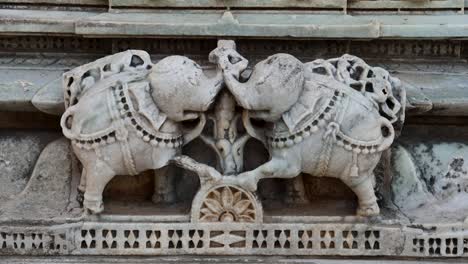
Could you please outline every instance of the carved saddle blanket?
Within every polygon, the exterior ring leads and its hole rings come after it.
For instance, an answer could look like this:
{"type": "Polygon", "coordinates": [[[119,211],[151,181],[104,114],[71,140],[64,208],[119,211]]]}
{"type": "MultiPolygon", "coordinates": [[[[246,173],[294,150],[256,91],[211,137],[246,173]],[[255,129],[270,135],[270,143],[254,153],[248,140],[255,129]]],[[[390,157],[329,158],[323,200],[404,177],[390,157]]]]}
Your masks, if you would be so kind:
{"type": "MultiPolygon", "coordinates": [[[[358,104],[367,111],[378,115],[378,111],[370,100],[346,85],[330,78],[321,76],[316,76],[314,81],[307,80],[299,100],[289,111],[283,114],[282,118],[283,122],[276,123],[272,133],[268,137],[270,144],[273,148],[279,148],[291,146],[300,142],[309,136],[314,133],[323,133],[325,138],[331,135],[338,145],[353,149],[359,153],[373,153],[382,148],[383,138],[381,137],[370,139],[356,135],[354,139],[346,133],[350,131],[341,131],[347,127],[345,123],[351,120],[343,120],[345,116],[350,117],[347,112],[349,103],[358,104]]],[[[389,121],[387,125],[392,125],[389,121]]]]}
{"type": "Polygon", "coordinates": [[[300,142],[311,134],[324,129],[324,139],[332,135],[333,142],[357,153],[373,153],[377,151],[381,151],[389,146],[389,139],[394,137],[393,123],[404,122],[404,112],[405,94],[398,80],[390,76],[388,72],[378,67],[371,67],[359,58],[346,54],[339,58],[327,60],[318,60],[305,64],[305,81],[303,90],[297,103],[288,111],[282,115],[282,122],[277,122],[271,134],[266,137],[273,148],[279,148],[293,145],[300,142]],[[374,116],[374,123],[381,124],[388,132],[385,139],[382,135],[376,138],[366,137],[366,130],[356,134],[356,128],[353,123],[361,114],[361,119],[365,119],[366,112],[374,116]],[[358,107],[360,110],[354,109],[354,114],[348,113],[350,104],[358,107]]]}
{"type": "Polygon", "coordinates": [[[168,147],[178,147],[182,145],[183,138],[181,134],[164,133],[159,131],[161,127],[166,120],[166,115],[160,112],[152,98],[149,83],[145,80],[146,73],[131,72],[127,72],[114,75],[98,82],[81,96],[79,102],[68,108],[64,116],[68,115],[72,117],[72,124],[68,133],[64,131],[65,135],[72,140],[78,147],[89,148],[94,148],[100,145],[114,142],[116,140],[124,140],[127,136],[130,130],[135,131],[137,135],[147,142],[155,146],[160,145],[164,145],[168,147]]]}

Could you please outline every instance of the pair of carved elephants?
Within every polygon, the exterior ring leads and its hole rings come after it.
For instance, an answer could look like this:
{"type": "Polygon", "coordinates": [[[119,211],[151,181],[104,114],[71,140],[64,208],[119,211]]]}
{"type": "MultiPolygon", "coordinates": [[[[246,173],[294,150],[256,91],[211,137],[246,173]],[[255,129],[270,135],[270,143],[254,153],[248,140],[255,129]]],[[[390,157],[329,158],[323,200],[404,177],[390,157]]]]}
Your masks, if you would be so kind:
{"type": "Polygon", "coordinates": [[[245,109],[243,117],[244,125],[250,135],[262,141],[270,152],[271,160],[252,171],[241,173],[231,181],[251,191],[256,190],[258,181],[264,178],[292,178],[303,172],[319,177],[326,176],[339,178],[352,189],[358,198],[359,203],[357,215],[370,216],[380,214],[374,191],[375,179],[373,172],[381,157],[381,153],[391,145],[395,137],[395,127],[404,121],[404,112],[405,92],[401,87],[399,80],[392,77],[382,68],[368,66],[365,62],[356,57],[348,55],[329,60],[318,60],[304,64],[291,55],[285,54],[276,54],[256,64],[247,81],[241,82],[238,78],[248,61],[233,50],[218,50],[216,54],[219,66],[223,71],[225,83],[239,105],[245,109]],[[251,118],[266,121],[267,125],[259,128],[252,125],[251,118]]]}
{"type": "MultiPolygon", "coordinates": [[[[206,76],[200,66],[190,59],[180,56],[169,56],[154,64],[150,61],[150,56],[144,51],[130,50],[103,58],[65,73],[63,82],[66,110],[61,119],[61,124],[64,135],[72,141],[72,148],[83,167],[79,190],[84,192],[83,208],[97,214],[103,210],[102,193],[107,183],[116,175],[134,175],[149,169],[157,169],[165,166],[180,154],[181,148],[200,134],[205,124],[203,112],[207,110],[222,87],[223,79],[221,71],[210,77],[206,76]],[[197,125],[188,132],[181,126],[180,121],[200,119],[197,125]]],[[[183,160],[185,165],[200,168],[194,161],[187,157],[183,160]]],[[[210,167],[201,166],[202,169],[215,170],[210,167]]]]}
{"type": "Polygon", "coordinates": [[[73,150],[84,166],[80,188],[84,193],[84,207],[95,213],[103,211],[102,192],[107,183],[117,174],[133,175],[145,170],[160,168],[173,161],[182,166],[197,172],[199,176],[236,184],[252,191],[256,190],[258,181],[268,177],[291,178],[303,172],[316,176],[329,176],[339,178],[355,192],[359,201],[358,214],[367,216],[379,214],[379,209],[373,189],[375,182],[373,171],[379,160],[382,152],[390,146],[395,136],[395,126],[403,122],[405,94],[398,81],[381,68],[369,66],[358,58],[347,55],[337,59],[319,60],[304,64],[292,56],[285,54],[276,54],[257,64],[246,82],[239,81],[241,75],[248,65],[248,61],[236,52],[232,42],[220,42],[219,47],[210,53],[210,61],[219,64],[213,77],[208,77],[196,63],[185,57],[170,56],[153,65],[148,54],[142,51],[129,51],[104,58],[66,73],[64,79],[66,111],[62,117],[61,124],[65,136],[72,140],[73,150]],[[243,120],[248,133],[265,143],[272,159],[256,169],[236,175],[223,177],[211,167],[197,163],[189,158],[179,156],[181,147],[200,134],[205,124],[204,113],[215,99],[224,84],[244,109],[243,120]],[[192,131],[184,131],[179,122],[199,118],[200,122],[192,131]],[[252,125],[251,119],[260,119],[267,122],[261,129],[252,125]]]}

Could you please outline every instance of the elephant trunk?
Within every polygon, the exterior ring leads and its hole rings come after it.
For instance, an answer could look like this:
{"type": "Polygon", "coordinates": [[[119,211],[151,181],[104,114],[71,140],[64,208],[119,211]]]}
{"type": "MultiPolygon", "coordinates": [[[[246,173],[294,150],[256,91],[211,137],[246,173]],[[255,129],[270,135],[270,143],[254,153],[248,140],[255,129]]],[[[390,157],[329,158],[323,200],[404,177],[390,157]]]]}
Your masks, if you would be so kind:
{"type": "Polygon", "coordinates": [[[228,89],[235,98],[238,104],[245,109],[250,110],[252,110],[252,105],[255,105],[249,100],[253,100],[253,96],[249,96],[249,87],[248,83],[242,83],[237,80],[234,76],[233,74],[228,71],[224,71],[224,78],[226,85],[228,89]]]}

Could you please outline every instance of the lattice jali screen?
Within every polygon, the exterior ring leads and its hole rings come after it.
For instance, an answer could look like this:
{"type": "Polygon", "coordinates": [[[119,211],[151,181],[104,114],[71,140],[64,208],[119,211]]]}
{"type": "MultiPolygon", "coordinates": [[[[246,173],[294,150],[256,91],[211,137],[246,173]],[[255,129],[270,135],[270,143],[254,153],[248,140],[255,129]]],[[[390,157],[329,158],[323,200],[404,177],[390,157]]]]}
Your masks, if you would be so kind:
{"type": "MultiPolygon", "coordinates": [[[[71,255],[177,255],[181,254],[266,255],[335,255],[350,256],[355,255],[372,256],[452,257],[468,256],[468,235],[461,232],[425,232],[396,225],[383,225],[332,223],[303,224],[299,223],[275,223],[253,224],[232,223],[228,224],[218,223],[131,223],[100,222],[86,222],[46,227],[31,228],[31,227],[0,228],[0,255],[22,254],[27,255],[52,255],[56,254],[71,255]]],[[[453,226],[453,231],[459,227],[453,226]]]]}

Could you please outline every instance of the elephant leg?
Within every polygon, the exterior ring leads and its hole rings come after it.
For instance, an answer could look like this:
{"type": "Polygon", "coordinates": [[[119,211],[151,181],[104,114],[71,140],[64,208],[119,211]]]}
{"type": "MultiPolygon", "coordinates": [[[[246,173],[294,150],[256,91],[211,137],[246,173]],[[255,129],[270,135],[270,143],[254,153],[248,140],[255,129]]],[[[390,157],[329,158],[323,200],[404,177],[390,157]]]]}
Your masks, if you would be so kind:
{"type": "Polygon", "coordinates": [[[357,211],[357,215],[364,216],[372,216],[379,215],[380,211],[375,194],[373,186],[373,181],[374,175],[370,174],[369,176],[364,176],[364,178],[358,177],[358,179],[354,180],[349,179],[349,176],[344,179],[344,183],[348,185],[358,197],[358,201],[359,205],[357,211]]]}
{"type": "Polygon", "coordinates": [[[254,170],[242,173],[237,176],[236,179],[239,185],[250,191],[256,191],[257,187],[258,181],[264,178],[292,178],[298,175],[301,171],[301,167],[300,160],[288,159],[281,158],[277,157],[273,157],[270,161],[260,166],[254,170]]]}
{"type": "Polygon", "coordinates": [[[97,214],[102,212],[104,208],[102,198],[102,194],[104,189],[107,184],[115,175],[115,173],[107,164],[100,160],[97,160],[94,166],[86,170],[86,190],[84,196],[84,201],[83,203],[85,210],[88,210],[93,213],[97,214]]]}
{"type": "Polygon", "coordinates": [[[83,167],[82,171],[79,185],[77,189],[78,189],[78,193],[76,199],[82,206],[84,198],[84,193],[86,189],[86,180],[87,176],[86,169],[87,168],[83,167]]]}
{"type": "Polygon", "coordinates": [[[86,177],[87,179],[86,167],[83,167],[80,180],[80,185],[79,183],[78,189],[79,191],[84,192],[86,189],[86,177]]]}

